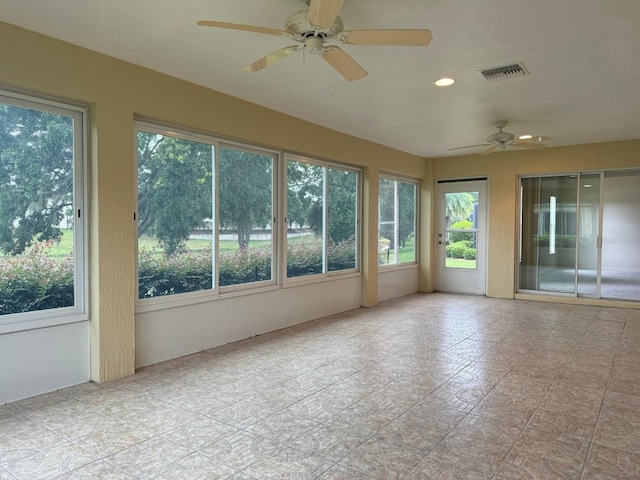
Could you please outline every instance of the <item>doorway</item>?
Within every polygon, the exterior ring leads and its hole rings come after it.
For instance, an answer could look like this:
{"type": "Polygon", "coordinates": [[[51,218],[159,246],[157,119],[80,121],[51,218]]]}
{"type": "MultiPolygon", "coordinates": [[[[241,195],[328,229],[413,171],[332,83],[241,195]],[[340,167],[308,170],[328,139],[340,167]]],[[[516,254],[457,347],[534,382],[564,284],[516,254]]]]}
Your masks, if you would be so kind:
{"type": "Polygon", "coordinates": [[[437,185],[437,198],[436,205],[438,222],[436,236],[436,261],[435,284],[437,292],[460,293],[482,295],[486,295],[486,253],[487,249],[486,206],[486,179],[473,179],[471,180],[439,181],[437,185]]]}

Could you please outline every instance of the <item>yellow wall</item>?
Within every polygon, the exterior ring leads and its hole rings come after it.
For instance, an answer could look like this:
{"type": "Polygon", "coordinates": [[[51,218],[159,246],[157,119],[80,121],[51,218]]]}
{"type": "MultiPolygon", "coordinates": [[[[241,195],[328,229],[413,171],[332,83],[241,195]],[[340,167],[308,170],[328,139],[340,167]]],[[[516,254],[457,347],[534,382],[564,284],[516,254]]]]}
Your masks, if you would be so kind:
{"type": "Polygon", "coordinates": [[[366,306],[377,304],[377,178],[380,171],[421,179],[419,289],[424,292],[433,290],[433,195],[435,179],[485,176],[489,177],[489,269],[488,296],[512,298],[515,290],[516,204],[517,174],[525,174],[635,167],[640,167],[640,140],[532,151],[498,153],[486,156],[472,156],[427,160],[302,121],[217,92],[0,22],[0,84],[89,105],[89,169],[92,350],[92,379],[106,381],[134,373],[135,245],[135,185],[133,120],[135,116],[166,122],[228,138],[363,167],[364,186],[363,209],[363,240],[362,303],[366,306]]]}
{"type": "Polygon", "coordinates": [[[371,190],[365,190],[363,251],[376,250],[376,256],[364,262],[362,301],[365,306],[377,303],[377,176],[381,170],[421,179],[425,177],[427,163],[424,159],[305,122],[205,88],[10,25],[0,23],[0,84],[88,105],[90,133],[89,157],[91,314],[92,328],[92,379],[103,382],[134,373],[135,245],[135,228],[133,213],[135,208],[134,133],[133,121],[135,116],[166,122],[228,138],[363,167],[365,183],[371,190]]]}
{"type": "Polygon", "coordinates": [[[435,180],[442,179],[473,177],[488,177],[488,210],[489,224],[488,279],[487,294],[492,297],[513,298],[516,287],[515,265],[517,238],[517,223],[518,217],[516,198],[518,187],[517,175],[540,174],[626,168],[640,168],[640,140],[626,141],[551,148],[535,150],[500,152],[484,156],[474,155],[433,160],[433,175],[435,180]]]}

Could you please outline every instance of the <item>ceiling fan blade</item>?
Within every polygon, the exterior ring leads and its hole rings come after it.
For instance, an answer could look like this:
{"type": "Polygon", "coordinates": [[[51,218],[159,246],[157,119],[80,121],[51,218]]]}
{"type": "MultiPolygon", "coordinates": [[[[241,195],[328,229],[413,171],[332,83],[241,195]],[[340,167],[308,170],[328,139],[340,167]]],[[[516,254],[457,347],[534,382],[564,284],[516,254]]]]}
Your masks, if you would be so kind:
{"type": "Polygon", "coordinates": [[[240,24],[231,23],[214,21],[208,20],[202,20],[197,22],[197,25],[202,26],[221,28],[246,31],[266,34],[278,36],[285,36],[290,35],[285,31],[281,30],[272,28],[240,24]]]}
{"type": "Polygon", "coordinates": [[[350,56],[343,50],[335,46],[329,46],[322,52],[322,58],[326,61],[343,76],[346,80],[351,81],[358,80],[366,76],[369,73],[362,67],[350,56]]]}
{"type": "Polygon", "coordinates": [[[497,150],[499,144],[496,144],[492,145],[481,153],[481,155],[485,155],[493,152],[497,150]]]}
{"type": "Polygon", "coordinates": [[[263,69],[272,64],[294,53],[304,47],[295,45],[293,46],[285,47],[274,52],[262,58],[243,68],[243,71],[252,72],[258,71],[263,69]]]}
{"type": "Polygon", "coordinates": [[[408,29],[404,30],[354,30],[343,32],[339,38],[343,43],[355,45],[375,45],[398,46],[428,46],[432,39],[431,31],[426,29],[408,29]]]}
{"type": "Polygon", "coordinates": [[[485,143],[483,144],[472,145],[466,146],[458,147],[447,149],[447,151],[451,151],[456,150],[470,148],[484,146],[489,146],[490,144],[485,143]]]}
{"type": "Polygon", "coordinates": [[[307,17],[308,20],[313,26],[321,28],[327,28],[333,25],[343,5],[345,0],[311,0],[307,17]]]}
{"type": "Polygon", "coordinates": [[[527,143],[527,144],[543,142],[544,141],[552,141],[551,137],[545,136],[533,136],[530,138],[520,139],[516,139],[514,140],[514,144],[520,144],[527,143]]]}
{"type": "Polygon", "coordinates": [[[514,141],[511,145],[515,147],[533,149],[541,149],[545,147],[547,146],[545,144],[537,143],[524,143],[516,142],[514,141]]]}

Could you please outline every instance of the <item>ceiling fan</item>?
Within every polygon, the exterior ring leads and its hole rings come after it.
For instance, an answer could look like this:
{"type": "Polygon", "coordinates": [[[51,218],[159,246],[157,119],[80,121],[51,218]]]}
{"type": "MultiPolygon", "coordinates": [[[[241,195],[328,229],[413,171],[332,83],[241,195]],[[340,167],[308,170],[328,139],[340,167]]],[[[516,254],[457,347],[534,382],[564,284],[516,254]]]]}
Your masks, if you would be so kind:
{"type": "Polygon", "coordinates": [[[446,150],[449,151],[484,146],[490,147],[481,153],[481,155],[488,154],[497,151],[504,151],[510,146],[532,149],[540,149],[547,146],[541,142],[552,140],[547,136],[542,136],[524,135],[517,138],[511,133],[502,131],[509,122],[504,120],[494,122],[494,127],[500,130],[486,138],[486,143],[466,146],[453,148],[446,150]]]}
{"type": "Polygon", "coordinates": [[[284,30],[272,28],[207,20],[198,21],[197,25],[246,31],[291,38],[300,44],[282,48],[262,58],[243,68],[243,70],[253,72],[258,71],[300,50],[319,55],[347,80],[352,81],[360,79],[367,75],[367,71],[340,47],[328,43],[335,42],[350,45],[422,46],[428,46],[432,38],[431,31],[426,29],[378,30],[344,30],[344,23],[338,15],[345,0],[301,0],[309,6],[309,10],[296,12],[287,18],[284,30]]]}

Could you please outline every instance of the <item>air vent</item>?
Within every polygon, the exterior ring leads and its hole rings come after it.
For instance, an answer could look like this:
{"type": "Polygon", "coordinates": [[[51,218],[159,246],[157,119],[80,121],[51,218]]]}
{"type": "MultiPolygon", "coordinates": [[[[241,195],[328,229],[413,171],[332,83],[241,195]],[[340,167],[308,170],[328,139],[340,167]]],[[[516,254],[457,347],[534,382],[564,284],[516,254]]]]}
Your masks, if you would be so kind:
{"type": "Polygon", "coordinates": [[[488,80],[496,80],[522,76],[528,75],[530,73],[528,71],[522,63],[515,64],[486,70],[481,70],[480,73],[488,80]]]}

